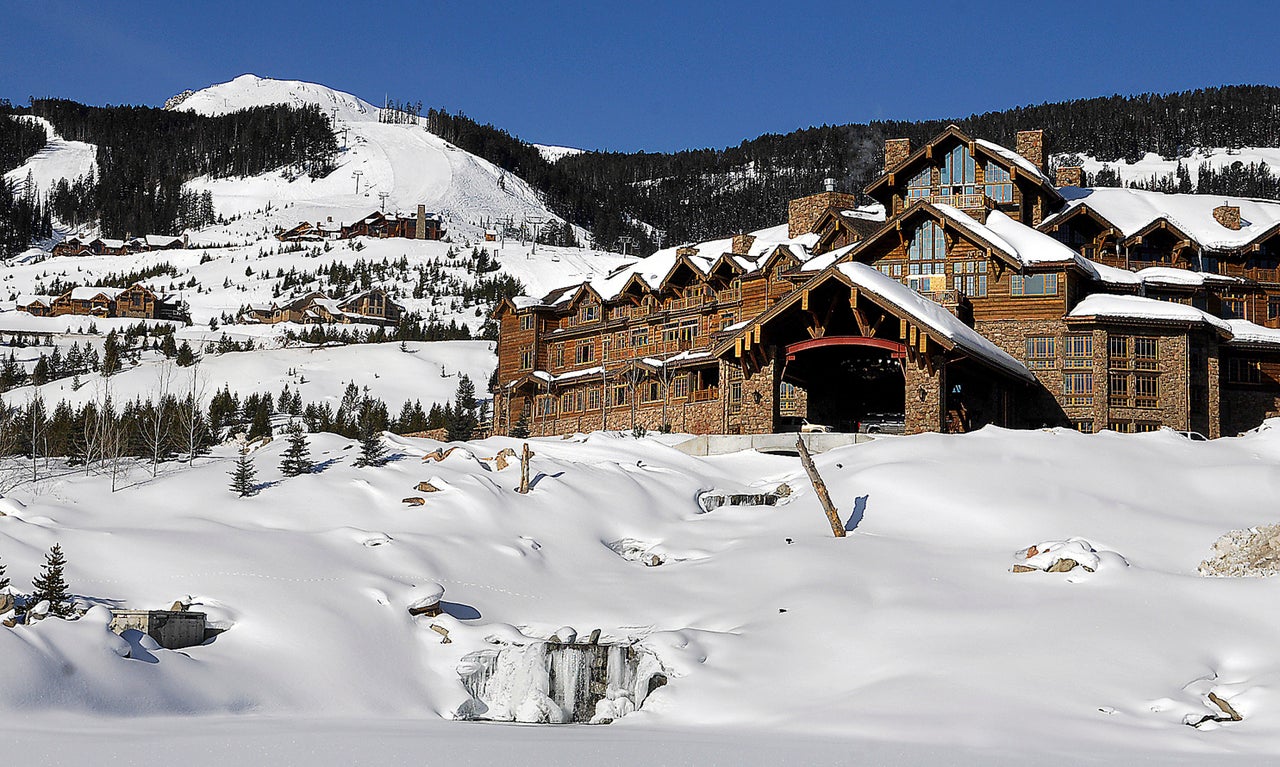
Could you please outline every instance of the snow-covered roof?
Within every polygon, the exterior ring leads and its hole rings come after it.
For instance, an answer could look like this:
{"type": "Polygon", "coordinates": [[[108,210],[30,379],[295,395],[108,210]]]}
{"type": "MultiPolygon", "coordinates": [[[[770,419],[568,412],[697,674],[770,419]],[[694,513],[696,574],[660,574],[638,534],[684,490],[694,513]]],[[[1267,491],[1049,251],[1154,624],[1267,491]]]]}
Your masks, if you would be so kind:
{"type": "Polygon", "coordinates": [[[926,326],[953,342],[956,346],[971,355],[1024,380],[1034,380],[1034,376],[1023,364],[966,324],[945,308],[871,266],[856,261],[839,265],[835,268],[857,286],[880,297],[914,319],[918,324],[926,326]]]}
{"type": "Polygon", "coordinates": [[[989,211],[985,225],[955,207],[944,203],[934,203],[934,207],[952,223],[979,239],[987,242],[1011,258],[1023,268],[1048,264],[1075,264],[1092,276],[1096,274],[1091,262],[1067,246],[1043,232],[1016,221],[1000,211],[989,211]]]}
{"type": "Polygon", "coordinates": [[[1050,183],[1048,176],[1038,167],[1029,160],[1016,152],[996,143],[982,139],[975,139],[975,143],[980,145],[1007,160],[1018,167],[1020,171],[1030,174],[1045,183],[1050,183]]]}
{"type": "Polygon", "coordinates": [[[148,246],[154,248],[159,248],[168,247],[176,243],[182,243],[182,237],[159,235],[145,235],[145,241],[148,246]]]}
{"type": "Polygon", "coordinates": [[[71,300],[90,300],[101,294],[110,299],[114,299],[125,289],[111,287],[107,287],[87,286],[89,287],[79,287],[72,289],[70,296],[71,300]]]}
{"type": "Polygon", "coordinates": [[[123,248],[125,244],[124,240],[120,239],[97,238],[97,241],[102,243],[105,248],[118,249],[123,248]]]}
{"type": "Polygon", "coordinates": [[[1276,348],[1280,348],[1280,329],[1269,328],[1241,319],[1225,320],[1230,327],[1233,337],[1229,343],[1239,345],[1267,346],[1276,348]]]}
{"type": "Polygon", "coordinates": [[[1196,287],[1211,283],[1239,283],[1241,279],[1229,276],[1169,267],[1147,267],[1136,272],[1137,277],[1145,284],[1158,285],[1191,286],[1196,287]]]}
{"type": "MultiPolygon", "coordinates": [[[[732,252],[733,241],[731,237],[665,248],[609,274],[586,283],[607,301],[617,298],[632,277],[638,277],[644,285],[653,290],[660,289],[664,280],[681,257],[679,251],[693,249],[694,253],[686,256],[690,264],[704,276],[709,273],[719,256],[732,252]]],[[[810,250],[818,240],[818,234],[807,233],[795,238],[788,237],[788,224],[782,224],[750,233],[754,238],[746,254],[734,254],[733,261],[747,272],[756,271],[779,246],[785,246],[802,261],[810,259],[810,250]]],[[[557,289],[540,300],[541,305],[554,306],[571,300],[578,286],[557,289]]]]}
{"type": "Polygon", "coordinates": [[[54,296],[39,294],[24,294],[18,296],[15,302],[15,306],[26,306],[37,303],[49,306],[54,298],[54,296]]]}
{"type": "Polygon", "coordinates": [[[1233,250],[1248,244],[1280,223],[1280,202],[1216,195],[1172,194],[1125,188],[1064,188],[1063,192],[1068,205],[1041,225],[1050,225],[1084,204],[1117,228],[1127,239],[1162,218],[1183,232],[1203,247],[1215,250],[1233,250]],[[1213,209],[1223,205],[1240,207],[1241,229],[1234,230],[1222,225],[1214,218],[1213,209]]]}
{"type": "Polygon", "coordinates": [[[882,222],[886,221],[886,209],[881,203],[875,203],[851,209],[840,211],[840,215],[846,218],[860,220],[875,222],[882,222]]]}
{"type": "Polygon", "coordinates": [[[1069,312],[1068,317],[1074,318],[1087,317],[1104,317],[1120,319],[1207,324],[1229,336],[1233,333],[1232,327],[1227,321],[1194,307],[1188,305],[1131,295],[1092,294],[1081,301],[1069,312]]]}

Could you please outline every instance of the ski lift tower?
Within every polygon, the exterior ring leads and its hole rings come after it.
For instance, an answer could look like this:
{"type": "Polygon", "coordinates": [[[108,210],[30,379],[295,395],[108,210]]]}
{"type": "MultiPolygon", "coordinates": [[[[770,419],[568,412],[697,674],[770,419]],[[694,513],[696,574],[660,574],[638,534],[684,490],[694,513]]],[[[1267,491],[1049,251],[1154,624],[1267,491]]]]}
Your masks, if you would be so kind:
{"type": "Polygon", "coordinates": [[[355,191],[356,195],[359,195],[360,183],[360,178],[364,171],[358,170],[354,170],[353,174],[355,178],[355,191]]]}
{"type": "Polygon", "coordinates": [[[378,195],[380,199],[381,206],[381,210],[385,213],[386,209],[386,201],[389,196],[389,192],[385,191],[380,191],[378,195]]]}
{"type": "Polygon", "coordinates": [[[618,239],[622,246],[622,255],[624,256],[628,255],[627,249],[629,245],[633,244],[635,241],[633,237],[629,235],[622,235],[618,239]]]}
{"type": "Polygon", "coordinates": [[[529,255],[536,254],[537,238],[538,231],[545,219],[539,216],[526,217],[526,222],[531,226],[531,233],[532,247],[529,255]]]}

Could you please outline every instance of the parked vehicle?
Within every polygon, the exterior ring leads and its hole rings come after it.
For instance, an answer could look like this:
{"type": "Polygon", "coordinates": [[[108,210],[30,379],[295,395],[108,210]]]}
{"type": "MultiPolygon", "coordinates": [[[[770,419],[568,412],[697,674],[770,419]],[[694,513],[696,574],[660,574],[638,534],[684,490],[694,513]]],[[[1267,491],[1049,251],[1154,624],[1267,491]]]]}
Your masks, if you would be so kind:
{"type": "Polygon", "coordinates": [[[781,419],[778,431],[783,432],[816,433],[832,433],[835,431],[832,427],[827,425],[810,423],[807,419],[800,417],[785,417],[781,419]]]}

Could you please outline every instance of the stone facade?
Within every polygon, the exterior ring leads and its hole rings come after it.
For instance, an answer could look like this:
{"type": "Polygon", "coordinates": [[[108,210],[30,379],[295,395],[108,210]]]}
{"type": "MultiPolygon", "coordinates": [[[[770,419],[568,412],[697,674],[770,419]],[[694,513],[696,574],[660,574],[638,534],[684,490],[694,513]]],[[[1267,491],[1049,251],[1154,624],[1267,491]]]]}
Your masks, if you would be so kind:
{"type": "Polygon", "coordinates": [[[754,235],[742,233],[734,236],[732,240],[731,252],[740,255],[747,255],[756,238],[754,235]]]}
{"type": "Polygon", "coordinates": [[[821,192],[816,194],[790,201],[788,208],[788,236],[792,238],[798,237],[811,231],[823,213],[830,208],[852,209],[858,206],[858,199],[855,195],[838,192],[821,192]]]}

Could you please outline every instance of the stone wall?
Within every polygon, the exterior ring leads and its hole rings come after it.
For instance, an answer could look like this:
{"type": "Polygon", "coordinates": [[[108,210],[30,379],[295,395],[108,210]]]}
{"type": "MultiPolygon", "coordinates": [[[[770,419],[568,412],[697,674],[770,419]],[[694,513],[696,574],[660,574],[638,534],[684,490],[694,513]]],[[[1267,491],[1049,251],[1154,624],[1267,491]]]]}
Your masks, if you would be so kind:
{"type": "Polygon", "coordinates": [[[1222,426],[1221,433],[1225,436],[1234,436],[1240,433],[1257,427],[1266,418],[1280,416],[1280,394],[1267,388],[1254,386],[1226,385],[1221,390],[1222,426]]]}

